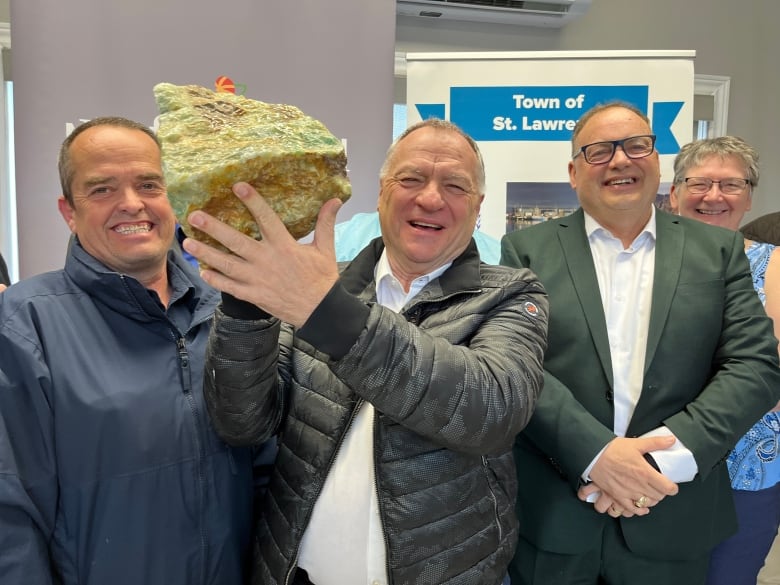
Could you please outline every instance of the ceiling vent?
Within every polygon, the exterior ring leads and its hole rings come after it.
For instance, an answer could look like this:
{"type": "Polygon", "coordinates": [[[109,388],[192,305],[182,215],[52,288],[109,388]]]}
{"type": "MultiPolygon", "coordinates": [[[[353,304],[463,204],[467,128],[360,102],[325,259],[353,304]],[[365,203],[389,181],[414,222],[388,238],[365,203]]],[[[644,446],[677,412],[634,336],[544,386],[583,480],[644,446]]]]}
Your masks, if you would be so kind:
{"type": "Polygon", "coordinates": [[[437,20],[449,20],[557,28],[562,27],[585,13],[592,0],[538,0],[532,1],[510,0],[396,0],[397,14],[437,20]]]}

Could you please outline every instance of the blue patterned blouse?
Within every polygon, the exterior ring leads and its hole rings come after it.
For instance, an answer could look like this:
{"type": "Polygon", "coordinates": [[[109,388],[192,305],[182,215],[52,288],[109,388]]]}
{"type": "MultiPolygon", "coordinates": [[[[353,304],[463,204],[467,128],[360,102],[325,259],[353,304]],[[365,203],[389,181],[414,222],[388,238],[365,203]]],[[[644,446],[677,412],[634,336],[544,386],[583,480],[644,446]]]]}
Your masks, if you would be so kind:
{"type": "MultiPolygon", "coordinates": [[[[728,458],[727,462],[733,489],[737,490],[754,491],[769,488],[780,482],[780,459],[778,461],[780,433],[780,412],[770,412],[763,416],[738,442],[728,458]]],[[[762,303],[767,302],[764,288],[765,274],[768,263],[775,246],[767,243],[753,242],[746,251],[750,264],[754,287],[762,303]]]]}

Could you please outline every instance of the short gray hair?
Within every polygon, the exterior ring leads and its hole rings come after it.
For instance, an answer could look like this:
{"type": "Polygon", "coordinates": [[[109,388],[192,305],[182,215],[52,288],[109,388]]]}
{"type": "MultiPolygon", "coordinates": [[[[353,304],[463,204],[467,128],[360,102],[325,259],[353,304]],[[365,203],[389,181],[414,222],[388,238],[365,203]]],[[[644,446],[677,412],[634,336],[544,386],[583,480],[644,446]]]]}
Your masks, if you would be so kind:
{"type": "Polygon", "coordinates": [[[741,138],[734,136],[723,136],[719,137],[699,140],[684,145],[676,156],[674,162],[674,184],[684,183],[686,171],[691,168],[699,165],[709,158],[715,156],[722,158],[732,156],[738,159],[744,167],[748,176],[744,177],[748,179],[753,187],[758,185],[760,175],[759,170],[759,155],[756,149],[751,146],[741,138]]]}

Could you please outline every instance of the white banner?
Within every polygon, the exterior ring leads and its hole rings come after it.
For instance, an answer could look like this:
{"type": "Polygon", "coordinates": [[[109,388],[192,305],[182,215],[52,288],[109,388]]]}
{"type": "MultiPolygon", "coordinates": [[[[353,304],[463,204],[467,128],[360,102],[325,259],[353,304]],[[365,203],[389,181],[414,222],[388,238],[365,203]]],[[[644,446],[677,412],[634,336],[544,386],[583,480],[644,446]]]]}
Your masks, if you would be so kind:
{"type": "Polygon", "coordinates": [[[498,238],[508,231],[571,212],[578,207],[576,197],[568,182],[567,164],[571,157],[570,138],[575,124],[582,114],[596,104],[616,100],[629,102],[647,114],[651,121],[661,162],[662,180],[658,203],[662,208],[668,200],[668,185],[671,180],[673,159],[680,146],[691,140],[693,131],[694,51],[584,51],[580,52],[414,53],[407,53],[407,116],[409,124],[434,116],[448,119],[457,124],[477,141],[485,159],[487,176],[486,197],[482,207],[481,229],[498,238]]]}

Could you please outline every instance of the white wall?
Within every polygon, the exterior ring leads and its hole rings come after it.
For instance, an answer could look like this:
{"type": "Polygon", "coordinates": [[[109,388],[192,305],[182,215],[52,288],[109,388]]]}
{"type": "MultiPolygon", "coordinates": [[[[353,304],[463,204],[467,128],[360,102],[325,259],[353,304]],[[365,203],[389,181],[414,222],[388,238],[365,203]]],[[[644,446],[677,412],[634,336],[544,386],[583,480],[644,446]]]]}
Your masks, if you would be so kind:
{"type": "Polygon", "coordinates": [[[594,0],[585,16],[561,29],[548,29],[431,21],[408,17],[397,17],[396,50],[403,52],[430,51],[614,50],[633,49],[658,50],[692,49],[696,51],[695,70],[697,74],[722,75],[731,77],[728,133],[741,136],[756,147],[762,155],[762,179],[755,195],[753,209],[745,220],[780,209],[780,201],[774,194],[780,187],[780,166],[776,162],[780,148],[780,117],[777,112],[780,78],[777,73],[777,57],[780,53],[780,37],[776,30],[780,20],[780,3],[776,0],[645,0],[594,0]]]}

